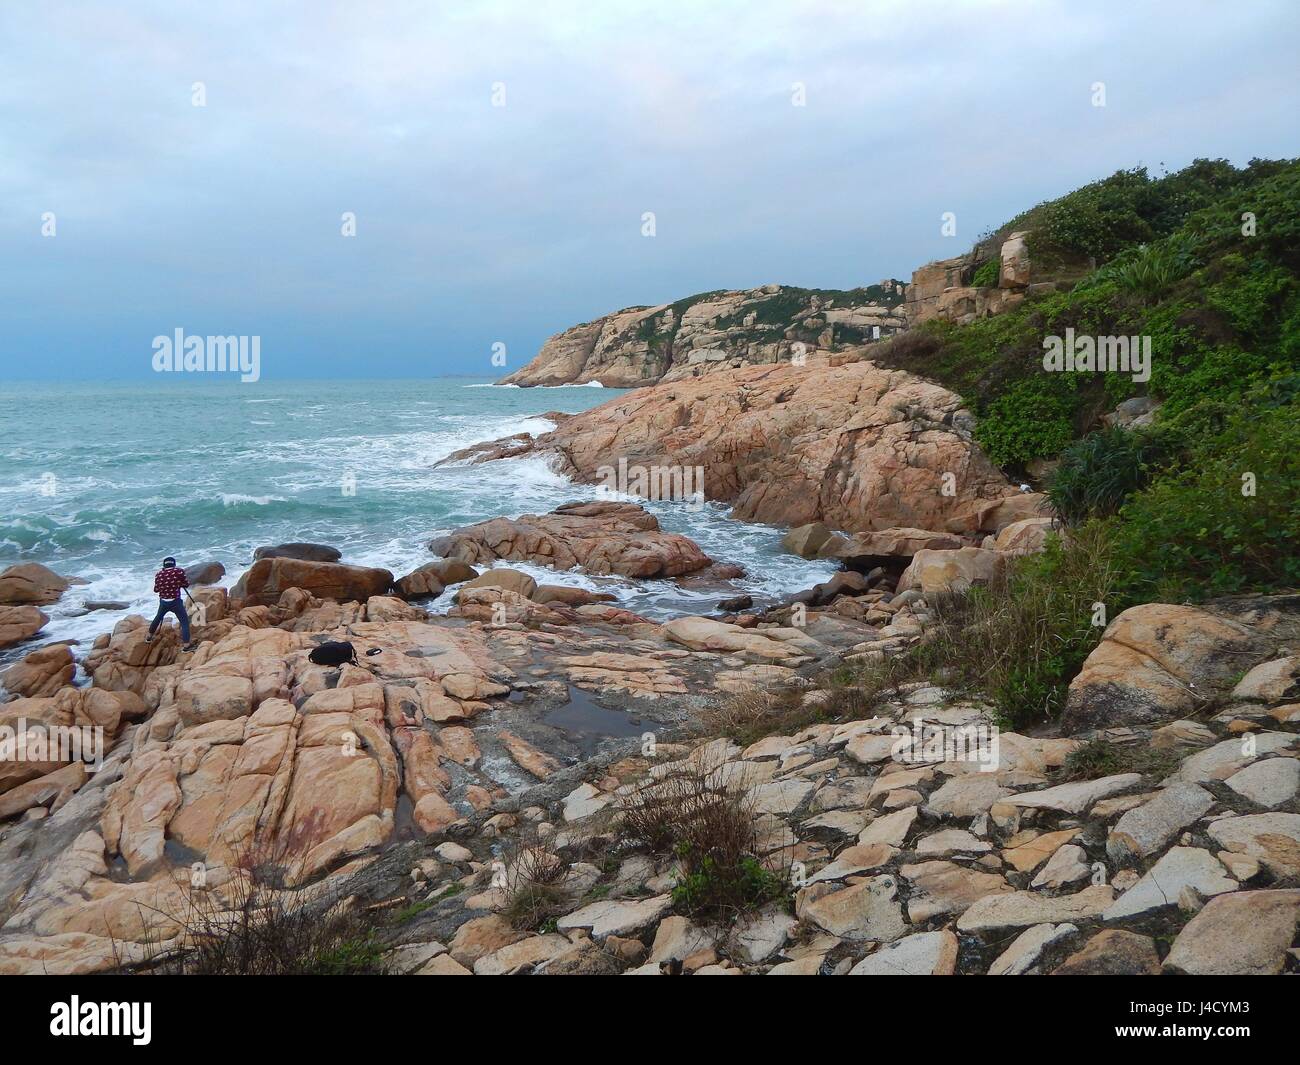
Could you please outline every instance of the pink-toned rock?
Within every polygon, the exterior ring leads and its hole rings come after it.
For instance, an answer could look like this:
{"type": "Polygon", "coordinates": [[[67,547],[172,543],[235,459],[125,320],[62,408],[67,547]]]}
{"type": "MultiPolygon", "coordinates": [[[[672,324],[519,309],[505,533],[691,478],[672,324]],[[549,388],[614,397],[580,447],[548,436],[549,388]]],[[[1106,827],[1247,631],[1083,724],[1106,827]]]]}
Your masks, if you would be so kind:
{"type": "Polygon", "coordinates": [[[41,630],[50,618],[35,606],[16,606],[0,605],[0,648],[11,646],[33,636],[41,630]]]}
{"type": "Polygon", "coordinates": [[[31,604],[36,605],[46,605],[56,602],[73,582],[36,563],[23,563],[9,567],[0,573],[0,604],[9,605],[31,604]]]}
{"type": "MultiPolygon", "coordinates": [[[[498,518],[461,529],[432,543],[430,548],[445,556],[484,566],[500,560],[526,561],[563,570],[579,569],[596,574],[617,574],[630,577],[674,577],[704,569],[712,561],[687,537],[661,531],[656,517],[637,504],[617,502],[570,503],[547,515],[524,515],[516,519],[498,518]]],[[[478,581],[492,576],[484,573],[478,581]]]]}
{"type": "Polygon", "coordinates": [[[956,550],[919,550],[897,583],[898,590],[918,589],[923,593],[964,592],[976,585],[986,585],[995,582],[1005,570],[1006,556],[996,551],[972,547],[963,547],[956,550]]]}
{"type": "Polygon", "coordinates": [[[244,606],[271,605],[278,603],[283,592],[291,588],[301,588],[317,598],[339,601],[366,601],[372,596],[384,596],[394,581],[389,570],[279,557],[258,559],[231,591],[231,598],[241,600],[244,606]]]}
{"type": "Polygon", "coordinates": [[[102,636],[84,660],[84,669],[92,676],[95,686],[111,690],[128,690],[142,694],[152,670],[174,663],[180,654],[179,630],[174,625],[162,625],[152,642],[148,641],[148,623],[138,615],[131,615],[117,623],[106,641],[102,636]]]}
{"type": "Polygon", "coordinates": [[[32,697],[53,695],[66,685],[70,684],[75,673],[75,663],[70,647],[65,644],[51,644],[29,653],[19,662],[0,674],[0,683],[13,695],[32,697]]]}
{"type": "Polygon", "coordinates": [[[1161,721],[1191,713],[1210,694],[1224,687],[1267,652],[1271,644],[1265,636],[1240,621],[1197,607],[1152,603],[1130,608],[1116,617],[1071,684],[1063,721],[1069,733],[1091,728],[1161,721]]]}
{"type": "Polygon", "coordinates": [[[1046,517],[1020,519],[1005,526],[996,536],[986,538],[984,546],[1001,552],[1013,554],[1024,554],[1035,553],[1043,550],[1048,534],[1052,531],[1053,519],[1046,517]]]}
{"type": "Polygon", "coordinates": [[[901,370],[885,370],[871,363],[809,357],[804,365],[747,366],[641,389],[574,417],[528,446],[531,452],[553,456],[564,472],[587,483],[602,480],[600,470],[625,457],[630,466],[702,468],[707,498],[732,503],[737,519],[792,526],[821,522],[831,527],[856,531],[907,527],[952,532],[994,531],[1011,521],[1034,515],[1023,512],[1032,497],[1017,493],[970,439],[972,420],[959,396],[901,370]]]}
{"type": "Polygon", "coordinates": [[[560,767],[556,760],[510,732],[502,730],[498,734],[498,738],[514,762],[539,780],[544,780],[560,767]]]}
{"type": "Polygon", "coordinates": [[[955,550],[964,546],[960,538],[952,534],[909,528],[892,528],[876,531],[859,532],[850,538],[832,538],[818,552],[818,557],[848,559],[898,559],[911,557],[923,550],[955,550]]]}
{"type": "Polygon", "coordinates": [[[69,796],[83,785],[87,778],[85,764],[77,761],[14,788],[0,795],[0,821],[22,813],[34,807],[45,806],[53,802],[57,804],[61,797],[69,796]]]}

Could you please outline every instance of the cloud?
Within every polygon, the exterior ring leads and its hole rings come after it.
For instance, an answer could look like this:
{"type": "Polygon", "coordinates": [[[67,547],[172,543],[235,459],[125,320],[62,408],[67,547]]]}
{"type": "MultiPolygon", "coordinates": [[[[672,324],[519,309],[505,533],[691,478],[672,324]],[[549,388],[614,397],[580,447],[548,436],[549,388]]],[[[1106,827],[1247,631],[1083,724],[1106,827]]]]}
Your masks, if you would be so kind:
{"type": "Polygon", "coordinates": [[[13,304],[0,349],[0,373],[45,372],[24,355],[36,348],[58,355],[59,371],[89,376],[146,374],[149,338],[171,329],[263,333],[267,376],[485,372],[491,342],[503,338],[521,360],[555,330],[621,306],[770,281],[841,287],[871,282],[965,248],[978,233],[1035,202],[1126,165],[1180,166],[1197,156],[1294,155],[1296,21],[1289,4],[915,2],[577,3],[137,3],[112,9],[99,4],[52,0],[0,9],[0,246],[0,282],[13,304]],[[957,241],[940,237],[939,215],[958,212],[957,241]],[[58,238],[40,238],[40,215],[56,212],[58,238]],[[639,236],[641,212],[656,212],[658,237],[639,236]],[[356,212],[358,237],[339,236],[342,212],[356,212]],[[1090,106],[1092,82],[1106,81],[1108,107],[1090,106]],[[208,106],[191,106],[193,83],[203,82],[208,106]],[[492,107],[493,88],[504,86],[506,107],[492,107]],[[807,106],[791,104],[797,82],[807,106]]]}

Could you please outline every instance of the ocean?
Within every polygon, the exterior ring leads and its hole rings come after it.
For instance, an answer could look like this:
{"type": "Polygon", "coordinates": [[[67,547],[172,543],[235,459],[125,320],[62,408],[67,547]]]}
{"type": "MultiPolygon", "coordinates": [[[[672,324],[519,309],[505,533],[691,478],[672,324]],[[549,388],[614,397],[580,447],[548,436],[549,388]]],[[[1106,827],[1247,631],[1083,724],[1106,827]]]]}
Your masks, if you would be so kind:
{"type": "MultiPolygon", "coordinates": [[[[521,432],[540,434],[554,425],[540,416],[549,410],[577,414],[623,393],[619,390],[580,386],[528,389],[493,386],[487,379],[437,378],[416,380],[240,382],[192,375],[146,383],[0,383],[0,568],[27,560],[87,581],[44,610],[52,620],[35,640],[3,652],[2,664],[42,643],[61,640],[91,641],[129,613],[153,614],[152,577],[164,555],[173,554],[184,565],[215,560],[225,565],[230,586],[251,562],[256,546],[307,540],[336,546],[347,563],[385,567],[400,576],[433,558],[426,546],[430,538],[491,517],[546,512],[563,503],[596,497],[594,486],[575,485],[536,457],[435,469],[436,462],[465,446],[521,432]],[[126,602],[127,609],[83,611],[86,600],[126,602]]],[[[692,537],[716,560],[743,564],[748,575],[710,588],[550,571],[526,564],[506,563],[542,580],[611,592],[628,608],[653,618],[712,611],[721,597],[748,593],[764,604],[829,577],[832,563],[805,561],[780,550],[781,529],[733,521],[725,505],[648,502],[665,529],[692,537]]],[[[450,607],[450,593],[426,605],[436,613],[450,607]]]]}

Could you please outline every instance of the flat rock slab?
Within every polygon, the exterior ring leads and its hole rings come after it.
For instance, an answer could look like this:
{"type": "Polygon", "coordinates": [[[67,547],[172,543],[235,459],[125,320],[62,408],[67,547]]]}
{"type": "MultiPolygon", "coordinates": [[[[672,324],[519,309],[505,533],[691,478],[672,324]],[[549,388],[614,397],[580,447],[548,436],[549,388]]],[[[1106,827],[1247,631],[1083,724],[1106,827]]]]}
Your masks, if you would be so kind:
{"type": "Polygon", "coordinates": [[[883,947],[860,962],[851,969],[849,975],[878,975],[887,976],[910,975],[926,976],[935,975],[950,975],[954,972],[958,953],[958,938],[946,929],[910,935],[883,947]]]}
{"type": "Polygon", "coordinates": [[[1157,975],[1160,971],[1160,960],[1153,941],[1150,937],[1119,929],[1107,929],[1094,936],[1083,948],[1071,956],[1053,971],[1053,975],[1157,975]]]}
{"type": "Polygon", "coordinates": [[[838,880],[883,866],[893,858],[898,852],[896,848],[886,843],[869,843],[850,846],[841,851],[833,861],[809,878],[809,883],[838,880]]]}
{"type": "Polygon", "coordinates": [[[1016,847],[1006,849],[1002,853],[1002,858],[1020,872],[1030,872],[1052,856],[1057,850],[1076,836],[1079,830],[1072,828],[1053,832],[1046,833],[1016,847]]]}
{"type": "Polygon", "coordinates": [[[961,829],[945,829],[931,834],[917,841],[915,849],[918,856],[938,858],[959,854],[968,855],[981,855],[992,851],[992,844],[978,838],[968,831],[961,829]]]}
{"type": "Polygon", "coordinates": [[[1031,887],[1058,890],[1090,878],[1092,871],[1086,853],[1081,847],[1073,844],[1066,844],[1056,851],[1031,883],[1031,887]]]}
{"type": "Polygon", "coordinates": [[[881,843],[896,847],[901,846],[918,815],[915,807],[908,807],[877,818],[868,824],[858,837],[858,842],[862,844],[881,843]]]}
{"type": "Polygon", "coordinates": [[[744,962],[754,964],[764,961],[783,947],[798,924],[797,920],[779,907],[769,906],[755,914],[743,918],[733,929],[728,940],[728,949],[744,962]]]}
{"type": "Polygon", "coordinates": [[[1113,902],[1114,892],[1110,885],[1092,885],[1075,894],[1049,898],[1035,892],[1023,891],[989,897],[978,901],[957,920],[958,931],[974,934],[989,931],[1048,923],[1074,922],[1099,916],[1113,902]]]}
{"type": "Polygon", "coordinates": [[[1209,835],[1227,850],[1254,858],[1280,877],[1300,877],[1300,814],[1282,813],[1276,812],[1222,819],[1211,824],[1208,829],[1209,835]]]}
{"type": "Polygon", "coordinates": [[[1107,839],[1107,854],[1118,862],[1149,856],[1162,849],[1184,828],[1206,813],[1214,803],[1213,796],[1196,784],[1181,782],[1170,785],[1145,804],[1124,813],[1107,839]]]}
{"type": "Polygon", "coordinates": [[[630,901],[618,901],[606,900],[593,903],[559,919],[555,925],[560,932],[576,929],[588,929],[594,939],[601,940],[610,935],[625,936],[639,931],[656,921],[671,909],[672,897],[666,894],[642,900],[630,901]]]}
{"type": "Polygon", "coordinates": [[[1138,785],[1142,779],[1140,774],[1131,773],[1111,776],[1094,780],[1071,782],[1036,792],[1018,795],[1004,800],[1007,804],[1025,808],[1048,809],[1064,813],[1081,814],[1095,802],[1138,785]]]}
{"type": "Polygon", "coordinates": [[[806,897],[799,916],[844,939],[890,942],[903,936],[907,928],[897,896],[897,883],[892,876],[882,875],[839,890],[817,892],[825,885],[815,885],[806,890],[811,898],[806,897]]]}
{"type": "Polygon", "coordinates": [[[1173,779],[1194,782],[1208,782],[1224,780],[1263,755],[1276,753],[1300,743],[1300,736],[1279,732],[1259,732],[1246,737],[1225,740],[1185,760],[1173,776],[1173,779]]]}
{"type": "Polygon", "coordinates": [[[908,917],[912,923],[918,925],[937,915],[963,912],[981,898],[1010,892],[1014,889],[999,874],[970,868],[947,861],[932,861],[901,867],[900,874],[913,885],[907,904],[908,917]]]}
{"type": "Polygon", "coordinates": [[[1275,757],[1261,760],[1241,769],[1223,782],[1239,794],[1260,806],[1272,808],[1294,799],[1300,788],[1300,760],[1287,757],[1275,757]]]}
{"type": "Polygon", "coordinates": [[[999,785],[996,779],[989,775],[972,774],[952,778],[931,794],[924,808],[934,817],[960,819],[974,817],[986,812],[995,803],[1012,794],[1010,790],[999,785]]]}
{"type": "Polygon", "coordinates": [[[1002,954],[989,966],[988,975],[1025,975],[1035,968],[1044,950],[1050,946],[1076,933],[1078,929],[1074,924],[1065,923],[1056,925],[1050,924],[1036,925],[1023,931],[1002,954]]]}
{"type": "Polygon", "coordinates": [[[1239,884],[1227,874],[1222,864],[1207,851],[1197,848],[1175,847],[1165,854],[1137,883],[1106,909],[1102,916],[1106,922],[1136,916],[1169,906],[1177,906],[1183,890],[1189,886],[1203,896],[1213,896],[1236,890],[1239,884]]]}
{"type": "Polygon", "coordinates": [[[1241,892],[1213,898],[1181,931],[1164,962],[1164,971],[1190,975],[1275,975],[1282,971],[1300,919],[1300,889],[1241,892]]]}

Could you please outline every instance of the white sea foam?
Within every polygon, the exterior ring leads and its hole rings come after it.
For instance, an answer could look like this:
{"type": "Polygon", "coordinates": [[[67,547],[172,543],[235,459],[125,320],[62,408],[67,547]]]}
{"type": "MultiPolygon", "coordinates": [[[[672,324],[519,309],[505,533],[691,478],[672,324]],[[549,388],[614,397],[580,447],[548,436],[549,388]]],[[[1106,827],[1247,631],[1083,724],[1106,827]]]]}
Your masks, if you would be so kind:
{"type": "MultiPolygon", "coordinates": [[[[239,403],[289,404],[262,431],[166,440],[139,431],[112,398],[113,421],[92,450],[75,434],[35,453],[27,449],[12,470],[17,484],[0,486],[9,516],[1,521],[0,566],[31,560],[88,580],[45,609],[51,620],[38,639],[3,652],[0,662],[9,662],[44,642],[78,639],[77,655],[129,613],[153,616],[152,576],[163,553],[176,554],[184,564],[214,559],[227,565],[226,587],[233,585],[259,545],[290,540],[315,540],[339,547],[347,563],[382,566],[400,576],[433,559],[426,544],[453,529],[494,517],[547,512],[566,502],[598,497],[596,486],[574,484],[539,455],[475,464],[438,465],[461,448],[522,433],[537,436],[555,425],[532,411],[563,402],[567,411],[584,406],[573,392],[568,402],[531,390],[467,395],[446,381],[435,390],[363,388],[326,400],[323,391],[243,398],[199,397],[181,415],[248,426],[239,403]],[[59,470],[58,494],[51,499],[35,494],[45,469],[59,470]],[[85,600],[126,601],[127,609],[77,614],[85,600]],[[340,489],[346,473],[356,476],[354,498],[340,489]],[[287,430],[286,412],[310,421],[299,421],[287,430]]],[[[553,571],[527,563],[504,562],[542,581],[610,593],[620,605],[651,617],[712,610],[720,597],[744,593],[769,601],[826,578],[835,567],[780,552],[778,529],[734,522],[718,503],[698,509],[667,502],[647,503],[666,530],[690,536],[714,559],[745,565],[748,576],[725,585],[709,586],[553,571]]],[[[446,610],[453,596],[447,592],[430,606],[446,610]]],[[[466,382],[461,388],[500,386],[466,382]]]]}

